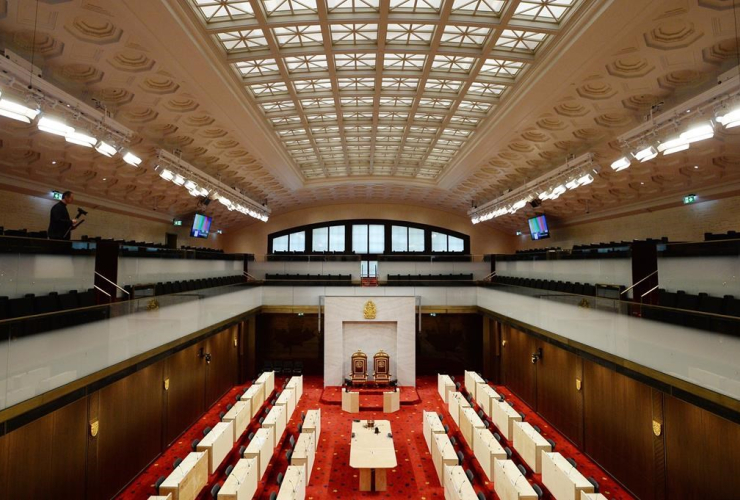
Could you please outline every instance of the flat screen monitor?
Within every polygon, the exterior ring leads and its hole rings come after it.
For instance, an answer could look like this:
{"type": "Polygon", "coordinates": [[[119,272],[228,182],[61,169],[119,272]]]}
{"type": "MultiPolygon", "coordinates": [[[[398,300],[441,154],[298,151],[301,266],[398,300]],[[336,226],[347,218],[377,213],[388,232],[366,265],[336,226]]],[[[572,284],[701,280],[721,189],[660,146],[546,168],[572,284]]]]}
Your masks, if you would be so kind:
{"type": "Polygon", "coordinates": [[[191,237],[202,238],[207,238],[208,236],[212,220],[212,218],[199,214],[195,214],[193,223],[191,231],[191,237]]]}
{"type": "Polygon", "coordinates": [[[528,221],[532,240],[538,240],[550,237],[549,231],[545,215],[541,215],[529,219],[528,221]]]}

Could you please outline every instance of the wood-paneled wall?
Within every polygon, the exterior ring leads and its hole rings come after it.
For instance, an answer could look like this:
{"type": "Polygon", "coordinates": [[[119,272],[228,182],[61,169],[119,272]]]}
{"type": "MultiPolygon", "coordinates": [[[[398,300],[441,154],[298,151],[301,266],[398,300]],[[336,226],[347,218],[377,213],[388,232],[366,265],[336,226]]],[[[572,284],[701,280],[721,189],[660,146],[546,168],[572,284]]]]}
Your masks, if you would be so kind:
{"type": "Polygon", "coordinates": [[[208,407],[238,382],[239,350],[233,341],[238,335],[238,327],[234,326],[144,367],[56,410],[0,437],[0,498],[18,499],[67,498],[94,500],[112,498],[204,413],[208,407]],[[91,436],[90,423],[98,421],[97,436],[91,436]],[[211,355],[210,364],[201,353],[211,355]],[[164,382],[167,378],[170,382],[166,391],[164,382]]]}
{"type": "Polygon", "coordinates": [[[502,382],[641,500],[680,499],[714,499],[737,498],[740,487],[740,425],[661,391],[644,383],[561,347],[545,339],[490,320],[489,332],[501,328],[501,346],[491,345],[486,370],[490,375],[500,372],[502,382]],[[659,436],[653,432],[653,420],[663,425],[659,436]],[[533,365],[531,356],[542,348],[542,356],[533,365]],[[580,379],[580,391],[575,383],[580,379]]]}

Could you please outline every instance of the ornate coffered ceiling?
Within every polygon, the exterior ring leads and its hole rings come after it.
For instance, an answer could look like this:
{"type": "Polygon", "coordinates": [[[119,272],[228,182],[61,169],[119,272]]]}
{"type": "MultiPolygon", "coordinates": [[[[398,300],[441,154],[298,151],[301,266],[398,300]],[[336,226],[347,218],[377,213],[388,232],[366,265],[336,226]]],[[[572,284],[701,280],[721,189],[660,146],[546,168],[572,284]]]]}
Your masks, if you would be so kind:
{"type": "MultiPolygon", "coordinates": [[[[738,64],[733,0],[265,0],[48,0],[11,0],[0,9],[0,36],[4,47],[34,61],[47,78],[85,102],[97,99],[123,124],[138,133],[135,146],[146,162],[138,170],[13,121],[0,119],[0,172],[54,183],[139,206],[180,213],[194,209],[195,201],[184,190],[160,179],[153,170],[156,148],[180,149],[185,160],[258,200],[266,199],[274,214],[309,205],[345,202],[393,202],[423,204],[461,213],[562,164],[567,157],[591,150],[604,168],[592,184],[542,205],[546,212],[562,218],[733,181],[740,171],[740,133],[719,135],[691,150],[614,173],[607,166],[620,152],[614,138],[639,124],[652,105],[682,100],[705,89],[720,73],[738,64]]],[[[526,212],[486,222],[498,227],[519,229],[526,212]]],[[[222,225],[252,222],[212,204],[222,225]]]]}

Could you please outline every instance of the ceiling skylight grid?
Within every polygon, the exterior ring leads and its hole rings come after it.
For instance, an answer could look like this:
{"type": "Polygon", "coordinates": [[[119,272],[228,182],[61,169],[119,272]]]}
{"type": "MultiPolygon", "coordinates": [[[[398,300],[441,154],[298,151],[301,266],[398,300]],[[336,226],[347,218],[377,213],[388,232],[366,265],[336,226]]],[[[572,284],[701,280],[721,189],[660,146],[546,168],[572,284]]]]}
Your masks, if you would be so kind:
{"type": "Polygon", "coordinates": [[[264,113],[267,121],[306,176],[339,175],[340,167],[331,162],[344,162],[345,176],[363,168],[355,163],[367,160],[370,174],[416,175],[429,179],[438,175],[499,102],[536,57],[542,46],[557,35],[559,26],[575,8],[577,0],[309,0],[189,0],[214,40],[221,46],[248,91],[264,113]]]}

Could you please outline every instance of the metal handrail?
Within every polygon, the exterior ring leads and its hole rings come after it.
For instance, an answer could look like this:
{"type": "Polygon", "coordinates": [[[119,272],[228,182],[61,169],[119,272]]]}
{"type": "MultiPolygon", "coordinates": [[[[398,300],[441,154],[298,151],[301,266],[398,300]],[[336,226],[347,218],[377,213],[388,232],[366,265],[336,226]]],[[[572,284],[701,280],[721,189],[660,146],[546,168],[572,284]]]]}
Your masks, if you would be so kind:
{"type": "Polygon", "coordinates": [[[658,273],[658,269],[643,278],[636,283],[635,283],[628,288],[621,292],[620,291],[620,295],[624,294],[633,289],[633,288],[641,283],[646,280],[653,275],[658,273]]]}
{"type": "MultiPolygon", "coordinates": [[[[101,274],[95,270],[95,274],[99,276],[114,286],[128,295],[130,295],[130,293],[123,288],[118,285],[101,274]]],[[[108,296],[110,296],[109,293],[108,296]]]]}
{"type": "Polygon", "coordinates": [[[656,286],[646,292],[641,295],[641,299],[642,298],[649,294],[655,290],[659,288],[659,285],[656,285],[656,286]]]}
{"type": "Polygon", "coordinates": [[[497,273],[495,271],[485,276],[481,281],[488,281],[492,280],[493,277],[496,276],[497,273]]]}
{"type": "Polygon", "coordinates": [[[256,278],[247,272],[243,272],[243,276],[247,278],[247,280],[252,280],[256,281],[256,278]]]}
{"type": "Polygon", "coordinates": [[[110,294],[101,288],[96,285],[93,285],[95,289],[106,295],[110,298],[111,296],[110,294]]]}

